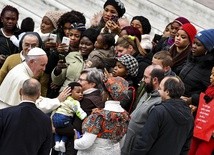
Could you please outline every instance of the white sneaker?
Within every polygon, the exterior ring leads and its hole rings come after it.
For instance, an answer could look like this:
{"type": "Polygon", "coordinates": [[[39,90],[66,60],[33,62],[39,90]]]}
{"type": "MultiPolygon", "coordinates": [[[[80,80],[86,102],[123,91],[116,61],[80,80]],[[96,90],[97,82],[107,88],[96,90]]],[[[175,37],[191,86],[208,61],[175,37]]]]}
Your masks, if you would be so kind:
{"type": "Polygon", "coordinates": [[[60,151],[60,144],[59,146],[60,142],[58,141],[56,141],[55,144],[54,148],[56,151],[60,151]]]}
{"type": "Polygon", "coordinates": [[[63,154],[66,150],[65,146],[65,142],[61,141],[60,140],[59,147],[60,152],[63,152],[63,154]]]}

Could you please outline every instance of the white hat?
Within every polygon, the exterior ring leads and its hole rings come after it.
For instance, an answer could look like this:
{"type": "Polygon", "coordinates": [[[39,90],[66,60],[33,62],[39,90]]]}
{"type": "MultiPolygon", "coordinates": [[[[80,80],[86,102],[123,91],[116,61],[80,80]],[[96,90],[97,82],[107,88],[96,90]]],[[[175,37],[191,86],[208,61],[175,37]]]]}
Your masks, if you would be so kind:
{"type": "Polygon", "coordinates": [[[33,56],[46,55],[46,53],[43,49],[36,47],[34,48],[33,48],[29,51],[27,55],[29,56],[33,56]]]}

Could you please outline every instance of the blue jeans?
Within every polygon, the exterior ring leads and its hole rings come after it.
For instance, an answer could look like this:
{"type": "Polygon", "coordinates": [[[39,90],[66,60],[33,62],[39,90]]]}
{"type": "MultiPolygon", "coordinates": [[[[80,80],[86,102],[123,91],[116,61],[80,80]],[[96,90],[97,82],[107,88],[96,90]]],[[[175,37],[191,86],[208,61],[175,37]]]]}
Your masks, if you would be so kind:
{"type": "MultiPolygon", "coordinates": [[[[72,117],[57,113],[55,113],[52,118],[53,124],[55,128],[63,128],[67,126],[69,125],[67,124],[70,124],[72,120],[72,117]]],[[[66,136],[60,135],[56,133],[55,134],[55,141],[59,141],[63,140],[61,141],[66,142],[68,138],[66,136]]]]}

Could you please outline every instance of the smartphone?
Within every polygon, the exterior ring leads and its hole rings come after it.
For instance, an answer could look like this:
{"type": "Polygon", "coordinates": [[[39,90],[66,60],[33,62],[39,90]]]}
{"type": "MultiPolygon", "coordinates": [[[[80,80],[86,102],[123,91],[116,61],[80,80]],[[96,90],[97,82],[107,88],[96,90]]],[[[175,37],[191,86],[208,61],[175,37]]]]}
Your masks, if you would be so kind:
{"type": "Polygon", "coordinates": [[[64,64],[66,62],[65,57],[65,55],[60,53],[59,54],[59,60],[63,60],[64,64]]]}
{"type": "Polygon", "coordinates": [[[67,51],[69,50],[70,38],[64,36],[62,40],[62,45],[63,43],[67,45],[68,47],[64,49],[67,51]]]}
{"type": "Polygon", "coordinates": [[[115,15],[112,15],[111,20],[115,22],[116,24],[118,21],[119,17],[115,15]]]}
{"type": "Polygon", "coordinates": [[[50,42],[55,43],[56,43],[57,37],[57,36],[58,35],[54,34],[51,33],[49,37],[51,39],[50,42]]]}
{"type": "Polygon", "coordinates": [[[70,38],[64,36],[62,40],[62,45],[63,43],[69,46],[70,42],[70,38]]]}
{"type": "Polygon", "coordinates": [[[163,36],[156,34],[155,33],[153,40],[153,42],[158,43],[158,42],[161,38],[163,36]]]}

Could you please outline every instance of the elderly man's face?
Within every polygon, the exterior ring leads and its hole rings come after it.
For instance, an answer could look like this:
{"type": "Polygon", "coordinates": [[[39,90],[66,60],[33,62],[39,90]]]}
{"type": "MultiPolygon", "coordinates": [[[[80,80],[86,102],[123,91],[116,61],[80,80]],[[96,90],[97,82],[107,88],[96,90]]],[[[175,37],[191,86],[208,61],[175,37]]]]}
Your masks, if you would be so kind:
{"type": "Polygon", "coordinates": [[[37,37],[36,36],[28,35],[23,39],[22,47],[23,49],[23,55],[26,56],[30,50],[31,49],[35,47],[38,47],[39,46],[39,42],[37,37]]]}
{"type": "Polygon", "coordinates": [[[46,55],[41,55],[43,56],[37,56],[39,57],[30,61],[30,69],[32,70],[34,77],[37,77],[42,74],[45,70],[46,65],[48,61],[48,59],[46,55]]]}

